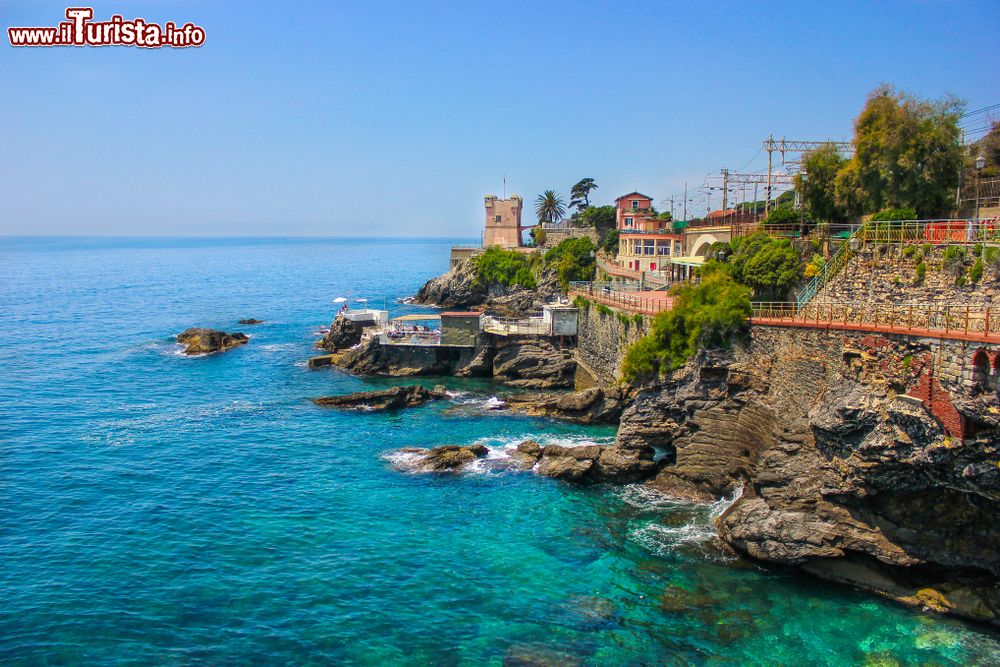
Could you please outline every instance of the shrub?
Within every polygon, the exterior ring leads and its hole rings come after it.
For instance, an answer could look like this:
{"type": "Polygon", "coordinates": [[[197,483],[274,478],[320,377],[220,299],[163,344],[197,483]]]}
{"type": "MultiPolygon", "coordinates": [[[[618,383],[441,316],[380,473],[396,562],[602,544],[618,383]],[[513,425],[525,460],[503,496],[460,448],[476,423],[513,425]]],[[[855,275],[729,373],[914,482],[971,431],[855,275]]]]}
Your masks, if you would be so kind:
{"type": "Polygon", "coordinates": [[[916,253],[916,246],[910,245],[903,248],[902,252],[902,256],[906,258],[912,258],[916,253]]]}
{"type": "Polygon", "coordinates": [[[964,276],[965,270],[966,251],[963,246],[951,245],[945,248],[942,264],[944,270],[955,277],[956,281],[964,276]]]}
{"type": "Polygon", "coordinates": [[[534,227],[530,232],[530,236],[534,242],[536,246],[540,246],[544,245],[547,237],[546,231],[540,227],[534,227]]]}
{"type": "Polygon", "coordinates": [[[769,226],[772,225],[798,225],[803,219],[799,211],[791,208],[776,208],[770,212],[762,224],[769,226]]]}
{"type": "Polygon", "coordinates": [[[585,298],[581,296],[576,296],[572,302],[574,307],[581,311],[586,312],[589,308],[591,306],[591,302],[585,298]]]}
{"type": "Polygon", "coordinates": [[[566,289],[570,281],[588,281],[593,277],[594,261],[592,253],[597,249],[589,237],[566,238],[544,254],[543,262],[545,267],[555,270],[561,286],[566,289]]]}
{"type": "Polygon", "coordinates": [[[614,311],[613,311],[608,307],[603,304],[597,304],[596,307],[597,312],[603,315],[608,315],[608,316],[612,315],[614,311]]]}
{"type": "Polygon", "coordinates": [[[741,239],[734,246],[734,253],[731,260],[733,267],[732,277],[737,281],[750,286],[758,296],[782,297],[800,280],[803,270],[800,259],[788,239],[773,239],[762,231],[741,239]]]}
{"type": "Polygon", "coordinates": [[[881,221],[892,221],[913,220],[917,219],[917,213],[915,209],[911,208],[891,208],[879,211],[872,216],[871,220],[876,222],[881,221]]]}
{"type": "Polygon", "coordinates": [[[640,313],[636,313],[633,317],[633,319],[634,323],[638,326],[642,326],[644,319],[642,314],[640,313]]]}
{"type": "Polygon", "coordinates": [[[702,281],[696,284],[686,283],[672,289],[675,298],[673,309],[657,314],[653,319],[650,333],[630,347],[623,362],[623,380],[630,382],[669,369],[677,369],[704,347],[730,345],[733,339],[745,330],[751,310],[750,289],[734,280],[727,266],[710,261],[700,271],[702,281]]]}
{"type": "Polygon", "coordinates": [[[973,283],[978,283],[982,280],[984,271],[984,265],[983,258],[978,257],[969,272],[969,280],[973,283]]]}
{"type": "Polygon", "coordinates": [[[921,247],[922,256],[926,258],[930,256],[933,249],[932,244],[928,243],[924,243],[921,247]]]}
{"type": "Polygon", "coordinates": [[[984,263],[991,268],[995,272],[1000,271],[1000,248],[994,247],[987,247],[983,254],[984,263]]]}
{"type": "Polygon", "coordinates": [[[918,283],[922,282],[925,278],[927,269],[926,264],[921,258],[915,266],[915,282],[918,283]]]}
{"type": "Polygon", "coordinates": [[[821,254],[815,253],[810,261],[806,266],[804,272],[804,276],[807,278],[811,278],[821,273],[826,262],[826,260],[821,254]]]}
{"type": "Polygon", "coordinates": [[[477,277],[480,284],[486,286],[497,284],[509,287],[516,285],[524,288],[533,289],[538,286],[530,268],[530,261],[526,255],[522,253],[497,247],[489,247],[481,254],[474,257],[472,261],[477,271],[477,277]]]}

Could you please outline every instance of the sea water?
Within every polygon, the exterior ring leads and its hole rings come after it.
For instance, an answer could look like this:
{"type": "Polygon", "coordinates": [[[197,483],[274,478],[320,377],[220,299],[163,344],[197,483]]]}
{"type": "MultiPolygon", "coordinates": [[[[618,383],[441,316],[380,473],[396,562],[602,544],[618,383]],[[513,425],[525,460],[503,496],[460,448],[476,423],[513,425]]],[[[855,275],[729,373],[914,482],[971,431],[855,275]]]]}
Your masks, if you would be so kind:
{"type": "Polygon", "coordinates": [[[966,665],[1000,663],[999,636],[984,628],[922,612],[792,572],[756,567],[727,555],[716,541],[710,518],[726,504],[691,505],[652,494],[640,486],[582,488],[503,467],[509,449],[524,439],[569,445],[613,442],[614,430],[499,414],[486,408],[497,388],[487,381],[445,380],[453,399],[396,413],[344,413],[314,406],[311,397],[388,386],[392,380],[354,378],[333,369],[308,370],[317,330],[333,318],[333,298],[365,299],[396,314],[421,310],[393,303],[447,267],[449,242],[356,240],[0,239],[0,662],[7,664],[336,664],[845,665],[966,665]],[[409,473],[396,449],[479,442],[490,448],[489,458],[461,475],[409,473]],[[180,355],[173,336],[191,325],[248,332],[250,343],[225,354],[191,358],[180,355]],[[265,320],[260,326],[236,325],[249,316],[265,320]]]}

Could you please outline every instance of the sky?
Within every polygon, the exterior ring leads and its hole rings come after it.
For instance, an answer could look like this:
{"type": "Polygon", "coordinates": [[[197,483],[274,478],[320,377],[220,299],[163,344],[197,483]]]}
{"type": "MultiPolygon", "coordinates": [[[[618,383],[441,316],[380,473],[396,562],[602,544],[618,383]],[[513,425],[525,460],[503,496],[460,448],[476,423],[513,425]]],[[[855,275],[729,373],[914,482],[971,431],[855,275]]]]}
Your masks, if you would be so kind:
{"type": "MultiPolygon", "coordinates": [[[[530,206],[542,190],[553,189],[567,197],[571,185],[585,176],[597,180],[593,201],[600,205],[634,190],[653,196],[663,211],[671,194],[678,205],[686,181],[692,193],[720,168],[755,172],[767,166],[760,142],[771,133],[792,139],[847,140],[867,94],[884,81],[924,98],[955,94],[974,109],[1000,103],[1000,2],[942,1],[879,2],[393,2],[170,0],[92,1],[96,21],[118,14],[154,22],[195,23],[207,31],[204,46],[186,49],[107,47],[12,48],[6,37],[8,26],[57,26],[68,5],[46,0],[0,1],[0,235],[289,236],[477,237],[484,221],[483,195],[519,192],[530,206]]],[[[699,194],[691,209],[720,206],[699,194]]]]}

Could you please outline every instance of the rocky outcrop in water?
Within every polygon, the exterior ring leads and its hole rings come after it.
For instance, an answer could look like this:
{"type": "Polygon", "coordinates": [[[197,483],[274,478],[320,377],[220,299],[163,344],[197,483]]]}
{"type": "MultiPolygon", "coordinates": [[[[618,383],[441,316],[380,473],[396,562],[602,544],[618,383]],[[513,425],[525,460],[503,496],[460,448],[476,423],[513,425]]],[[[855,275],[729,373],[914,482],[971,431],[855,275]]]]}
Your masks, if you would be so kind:
{"type": "Polygon", "coordinates": [[[623,415],[616,446],[654,446],[665,452],[664,465],[647,484],[672,495],[701,499],[724,497],[742,485],[745,492],[717,521],[721,537],[740,552],[760,561],[799,566],[816,575],[870,589],[900,600],[996,624],[1000,616],[1000,467],[1000,441],[995,424],[995,390],[969,386],[968,363],[977,349],[968,343],[873,336],[866,334],[757,327],[750,344],[729,354],[705,354],[660,384],[639,389],[623,415]]]}
{"type": "Polygon", "coordinates": [[[317,347],[331,353],[350,348],[361,342],[364,323],[352,321],[339,313],[332,323],[329,332],[316,343],[317,347]]]}
{"type": "Polygon", "coordinates": [[[439,385],[430,390],[420,385],[398,386],[383,390],[359,392],[339,396],[321,397],[313,399],[314,403],[321,406],[352,410],[376,411],[420,406],[429,401],[447,398],[447,391],[444,386],[439,385]]]}
{"type": "Polygon", "coordinates": [[[571,447],[556,445],[548,445],[542,449],[535,471],[541,475],[573,482],[597,482],[628,483],[641,480],[652,474],[657,467],[652,448],[605,447],[597,445],[587,445],[571,447]]]}
{"type": "Polygon", "coordinates": [[[223,331],[204,328],[189,328],[176,336],[178,343],[185,346],[183,353],[187,355],[200,355],[211,354],[226,351],[248,343],[249,337],[242,333],[228,333],[223,331]]]}
{"type": "Polygon", "coordinates": [[[623,407],[623,398],[620,391],[614,391],[595,387],[576,392],[558,393],[523,394],[503,396],[503,408],[531,416],[544,417],[584,424],[613,424],[618,423],[623,407]]]}
{"type": "Polygon", "coordinates": [[[476,460],[485,457],[488,453],[488,448],[478,444],[465,446],[449,445],[429,449],[419,448],[405,448],[398,450],[396,454],[410,455],[405,463],[399,466],[411,472],[458,472],[476,460]]]}
{"type": "Polygon", "coordinates": [[[238,324],[247,325],[254,325],[263,324],[264,320],[253,318],[248,318],[244,319],[238,320],[238,324]]]}
{"type": "Polygon", "coordinates": [[[571,349],[562,347],[551,339],[534,336],[497,337],[493,359],[492,377],[508,385],[536,389],[572,388],[576,364],[571,349]]]}

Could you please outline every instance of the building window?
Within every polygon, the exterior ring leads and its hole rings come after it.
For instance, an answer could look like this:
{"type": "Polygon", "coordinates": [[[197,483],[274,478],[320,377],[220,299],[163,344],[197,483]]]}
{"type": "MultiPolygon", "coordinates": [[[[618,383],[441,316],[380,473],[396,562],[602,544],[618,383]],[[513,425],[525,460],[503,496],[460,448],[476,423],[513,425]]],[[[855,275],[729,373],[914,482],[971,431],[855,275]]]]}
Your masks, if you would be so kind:
{"type": "Polygon", "coordinates": [[[631,207],[633,211],[637,211],[639,208],[639,201],[637,200],[632,200],[631,203],[631,207]]]}
{"type": "Polygon", "coordinates": [[[655,241],[652,239],[648,239],[644,241],[644,255],[650,256],[655,254],[655,245],[654,247],[655,241]]]}
{"type": "Polygon", "coordinates": [[[630,217],[626,217],[625,220],[625,226],[628,227],[632,227],[633,225],[634,219],[630,217]]]}
{"type": "Polygon", "coordinates": [[[496,215],[495,218],[495,223],[500,223],[502,218],[502,216],[500,215],[496,215]]]}

